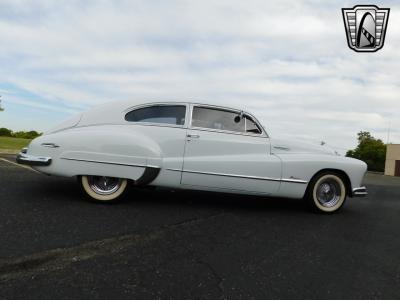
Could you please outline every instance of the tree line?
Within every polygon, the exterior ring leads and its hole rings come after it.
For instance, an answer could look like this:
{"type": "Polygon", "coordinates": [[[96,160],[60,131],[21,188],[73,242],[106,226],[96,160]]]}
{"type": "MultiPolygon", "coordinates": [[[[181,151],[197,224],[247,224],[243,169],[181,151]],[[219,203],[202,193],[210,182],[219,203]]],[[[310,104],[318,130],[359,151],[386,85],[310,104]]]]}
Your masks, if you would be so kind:
{"type": "Polygon", "coordinates": [[[1,128],[0,129],[0,136],[9,137],[22,138],[29,139],[33,139],[43,134],[36,131],[17,131],[15,132],[7,128],[3,128],[5,127],[1,128]]]}
{"type": "Polygon", "coordinates": [[[370,134],[370,132],[362,131],[358,133],[358,143],[357,147],[353,150],[347,151],[346,156],[362,160],[368,165],[368,170],[373,171],[377,171],[382,172],[384,171],[386,155],[386,146],[381,139],[377,139],[370,134]]]}

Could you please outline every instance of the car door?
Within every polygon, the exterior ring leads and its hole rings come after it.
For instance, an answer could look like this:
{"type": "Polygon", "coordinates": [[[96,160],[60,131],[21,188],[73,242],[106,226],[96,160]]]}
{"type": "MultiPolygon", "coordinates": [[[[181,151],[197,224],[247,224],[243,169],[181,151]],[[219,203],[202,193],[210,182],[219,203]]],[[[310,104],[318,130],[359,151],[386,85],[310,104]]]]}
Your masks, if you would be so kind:
{"type": "Polygon", "coordinates": [[[272,194],[278,190],[280,184],[281,168],[280,158],[270,154],[270,142],[268,137],[261,127],[249,116],[237,111],[208,106],[192,105],[191,110],[191,124],[187,131],[182,178],[182,184],[206,188],[243,191],[259,193],[272,194]]]}
{"type": "Polygon", "coordinates": [[[162,170],[153,183],[160,186],[179,187],[181,183],[181,172],[183,165],[183,157],[185,145],[186,130],[188,122],[189,106],[185,103],[154,103],[136,107],[130,110],[125,116],[126,123],[133,125],[130,131],[133,137],[135,137],[138,152],[142,153],[142,164],[149,166],[157,166],[162,165],[162,170]]]}

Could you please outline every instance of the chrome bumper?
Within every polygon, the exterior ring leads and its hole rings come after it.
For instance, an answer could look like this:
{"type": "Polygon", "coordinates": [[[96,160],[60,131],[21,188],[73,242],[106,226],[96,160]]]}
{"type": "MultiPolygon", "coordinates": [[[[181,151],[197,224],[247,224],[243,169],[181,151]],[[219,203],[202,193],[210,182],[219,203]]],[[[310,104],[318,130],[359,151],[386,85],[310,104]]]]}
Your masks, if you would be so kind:
{"type": "Polygon", "coordinates": [[[368,195],[368,193],[366,187],[357,187],[359,188],[354,188],[352,191],[352,196],[355,197],[364,197],[368,195]]]}
{"type": "Polygon", "coordinates": [[[21,150],[21,152],[17,155],[16,159],[17,163],[26,165],[35,166],[49,166],[51,163],[51,158],[49,157],[42,157],[30,155],[26,154],[27,150],[26,148],[25,148],[21,150]]]}

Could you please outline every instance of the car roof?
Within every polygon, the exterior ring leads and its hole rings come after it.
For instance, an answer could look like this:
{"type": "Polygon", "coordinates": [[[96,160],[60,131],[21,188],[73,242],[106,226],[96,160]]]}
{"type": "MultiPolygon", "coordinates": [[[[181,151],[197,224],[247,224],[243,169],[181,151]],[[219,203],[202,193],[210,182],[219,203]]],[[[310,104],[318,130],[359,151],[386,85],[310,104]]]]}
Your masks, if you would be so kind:
{"type": "Polygon", "coordinates": [[[81,120],[79,123],[81,125],[98,124],[100,122],[104,124],[117,122],[116,121],[121,119],[121,113],[130,111],[136,107],[149,105],[164,104],[181,104],[185,105],[190,104],[208,106],[223,109],[233,110],[238,111],[242,111],[242,109],[233,107],[228,107],[209,103],[202,101],[193,101],[171,100],[156,101],[132,100],[126,101],[117,101],[105,103],[94,107],[83,113],[81,120]]]}
{"type": "Polygon", "coordinates": [[[240,111],[244,109],[232,106],[226,106],[213,103],[211,103],[204,101],[193,101],[177,100],[171,99],[173,100],[165,100],[159,101],[155,100],[147,101],[125,101],[113,102],[109,103],[111,106],[117,104],[115,103],[120,103],[122,107],[123,106],[127,105],[126,106],[128,110],[132,108],[137,106],[159,104],[185,104],[202,105],[215,107],[227,109],[240,111]]]}

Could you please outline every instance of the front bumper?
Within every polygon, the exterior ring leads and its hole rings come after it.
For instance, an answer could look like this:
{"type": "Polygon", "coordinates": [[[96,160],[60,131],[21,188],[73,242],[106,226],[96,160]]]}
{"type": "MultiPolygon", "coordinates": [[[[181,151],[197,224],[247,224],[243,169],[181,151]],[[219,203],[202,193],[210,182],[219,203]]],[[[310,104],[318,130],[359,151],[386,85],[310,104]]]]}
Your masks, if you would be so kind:
{"type": "Polygon", "coordinates": [[[27,149],[25,148],[21,150],[21,152],[17,155],[16,159],[17,163],[26,165],[35,166],[49,166],[51,163],[52,159],[49,157],[43,157],[30,155],[26,153],[27,151],[27,149]]]}
{"type": "Polygon", "coordinates": [[[352,196],[355,197],[364,197],[368,195],[368,194],[367,190],[365,186],[361,187],[355,188],[352,190],[352,196]]]}

